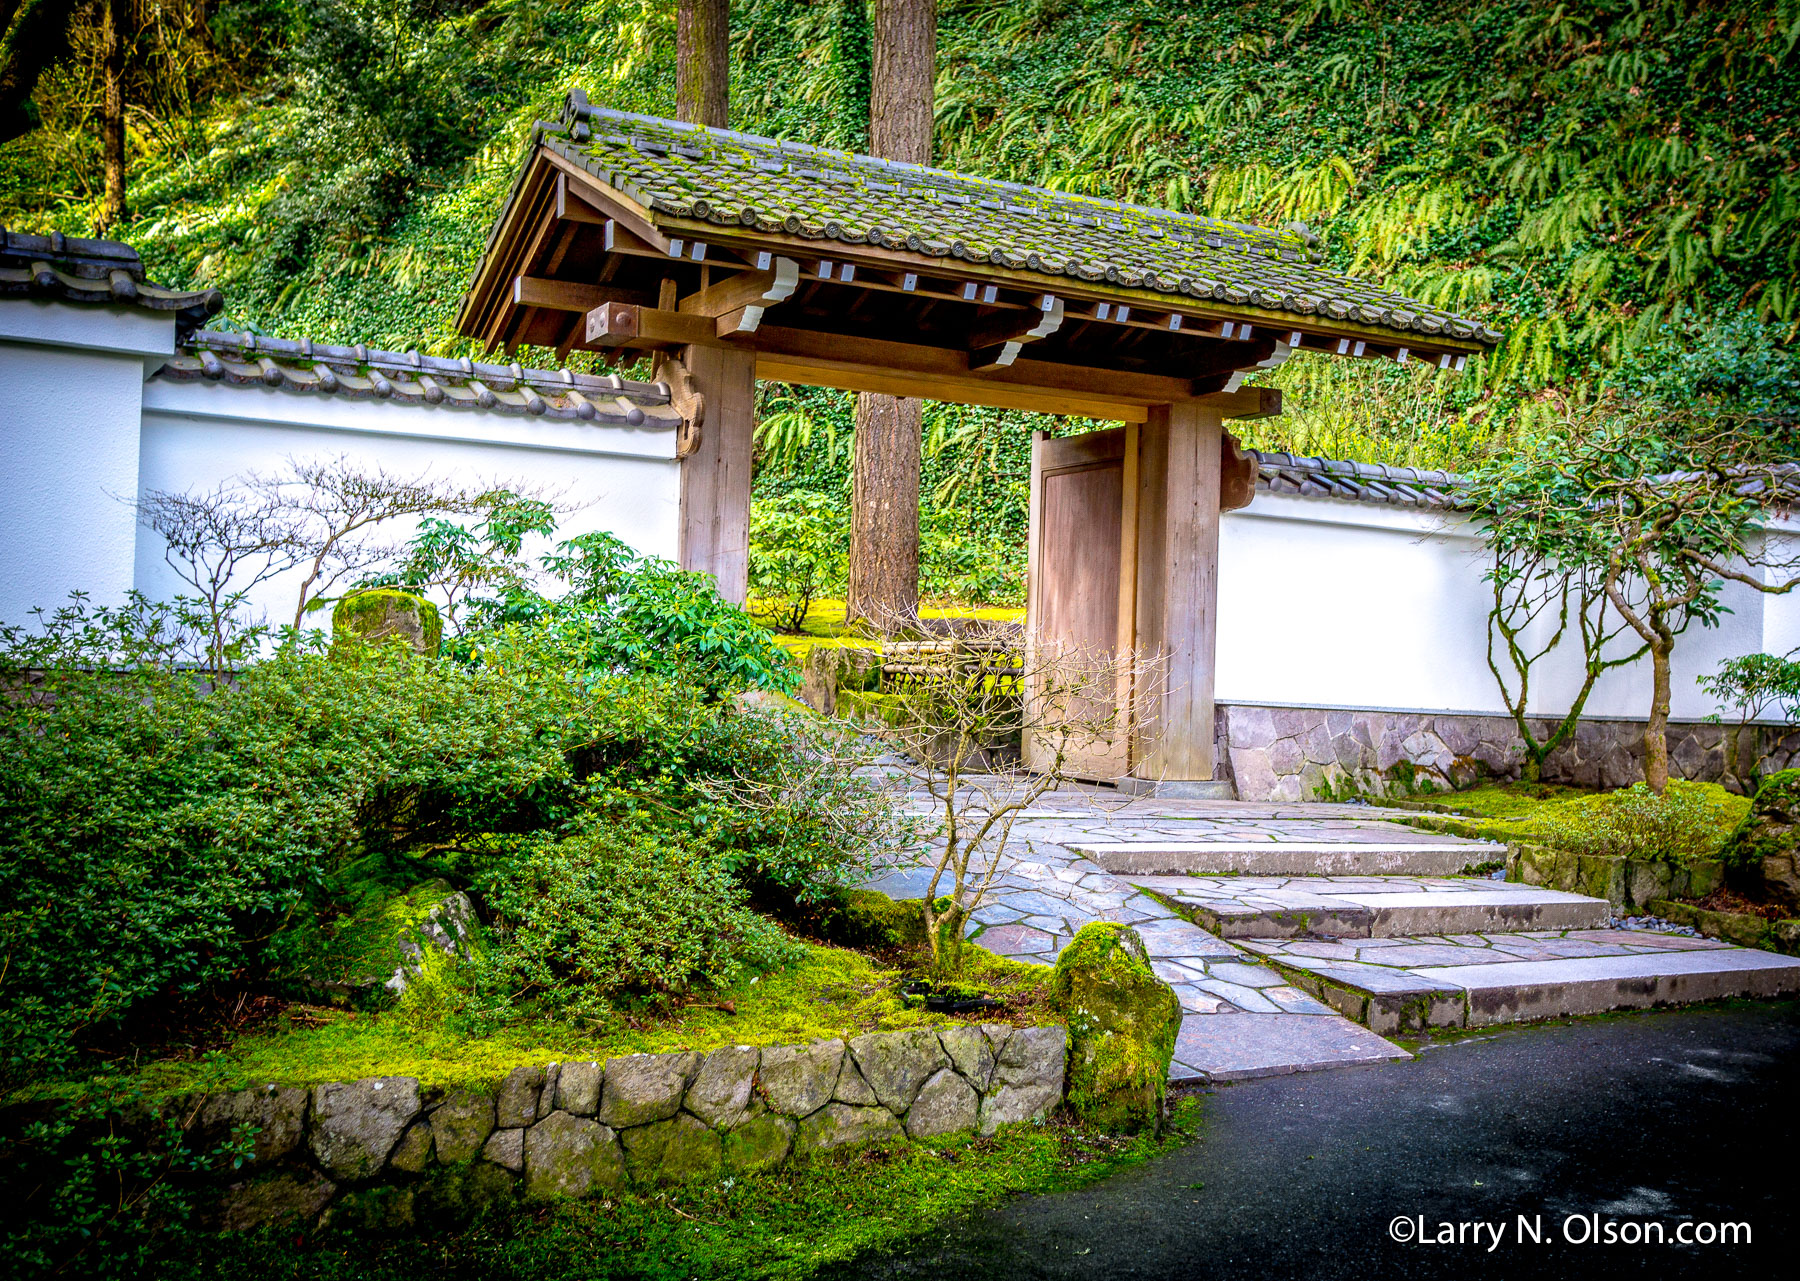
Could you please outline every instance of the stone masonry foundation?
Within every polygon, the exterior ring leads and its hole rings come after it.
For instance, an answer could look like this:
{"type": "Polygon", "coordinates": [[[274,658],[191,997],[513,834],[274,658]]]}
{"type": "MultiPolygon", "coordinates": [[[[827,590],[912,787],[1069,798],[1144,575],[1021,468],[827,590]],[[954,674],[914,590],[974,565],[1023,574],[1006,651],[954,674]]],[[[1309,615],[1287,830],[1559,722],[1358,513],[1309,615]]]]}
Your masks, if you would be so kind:
{"type": "MultiPolygon", "coordinates": [[[[1517,780],[1525,757],[1515,725],[1509,717],[1439,713],[1320,709],[1221,704],[1216,711],[1216,734],[1221,776],[1230,779],[1240,800],[1304,801],[1352,790],[1375,796],[1429,785],[1437,790],[1467,786],[1487,779],[1517,780]]],[[[1684,779],[1721,782],[1736,791],[1760,757],[1764,770],[1786,768],[1800,757],[1800,733],[1755,725],[1742,730],[1735,759],[1729,761],[1732,726],[1687,721],[1669,726],[1670,773],[1684,779]]],[[[1571,740],[1549,755],[1541,781],[1611,789],[1642,780],[1642,722],[1590,720],[1581,722],[1571,740]]],[[[1533,722],[1533,735],[1548,736],[1549,723],[1533,722]]]]}

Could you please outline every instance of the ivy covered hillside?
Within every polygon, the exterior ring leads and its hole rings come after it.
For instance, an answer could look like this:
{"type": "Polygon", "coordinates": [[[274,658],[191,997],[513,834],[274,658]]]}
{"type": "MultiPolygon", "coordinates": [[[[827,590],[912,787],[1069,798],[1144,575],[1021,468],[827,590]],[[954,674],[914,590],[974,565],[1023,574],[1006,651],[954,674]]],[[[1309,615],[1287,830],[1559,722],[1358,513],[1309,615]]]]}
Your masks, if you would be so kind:
{"type": "MultiPolygon", "coordinates": [[[[1354,4],[1344,0],[1152,3],[1147,0],[949,0],[939,6],[935,156],[947,168],[1267,224],[1305,221],[1333,266],[1364,274],[1504,330],[1507,343],[1461,375],[1303,355],[1261,378],[1289,389],[1287,416],[1243,425],[1248,445],[1465,470],[1603,390],[1697,377],[1779,401],[1800,385],[1788,348],[1800,317],[1800,190],[1792,103],[1800,98],[1800,5],[1784,0],[1725,5],[1629,0],[1354,4]]],[[[46,70],[0,146],[0,221],[15,229],[89,233],[99,225],[142,248],[153,274],[171,283],[223,287],[230,307],[216,325],[457,355],[469,350],[450,320],[534,119],[551,114],[571,86],[612,107],[668,115],[674,110],[674,4],[617,0],[407,0],[229,1],[140,7],[127,51],[124,210],[105,207],[98,5],[76,14],[69,56],[46,70]]],[[[741,0],[731,6],[732,127],[853,150],[868,146],[869,22],[863,0],[741,0]]],[[[925,596],[1016,600],[1030,428],[1055,424],[1020,414],[933,408],[927,417],[925,596]]],[[[765,386],[759,494],[842,492],[853,417],[843,394],[765,386]]]]}

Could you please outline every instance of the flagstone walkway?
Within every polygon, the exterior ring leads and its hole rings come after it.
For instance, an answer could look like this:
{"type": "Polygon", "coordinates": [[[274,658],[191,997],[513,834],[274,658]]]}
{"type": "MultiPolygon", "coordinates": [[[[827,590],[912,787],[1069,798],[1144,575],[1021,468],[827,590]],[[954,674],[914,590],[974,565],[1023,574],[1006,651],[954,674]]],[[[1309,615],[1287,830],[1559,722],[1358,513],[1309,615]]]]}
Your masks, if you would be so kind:
{"type": "MultiPolygon", "coordinates": [[[[1123,797],[1105,788],[1072,787],[1046,795],[1017,820],[992,887],[972,915],[969,934],[997,954],[1049,964],[1082,926],[1098,919],[1132,924],[1143,939],[1156,972],[1173,987],[1185,1012],[1170,1075],[1175,1081],[1221,1081],[1410,1057],[1377,1033],[1427,1026],[1458,1026],[1726,995],[1800,990],[1800,962],[1691,938],[1607,929],[1606,902],[1466,874],[1503,861],[1504,847],[1400,827],[1392,810],[1327,803],[1278,804],[1123,797]]],[[[930,868],[908,861],[882,870],[867,886],[899,899],[924,896],[930,868]]]]}

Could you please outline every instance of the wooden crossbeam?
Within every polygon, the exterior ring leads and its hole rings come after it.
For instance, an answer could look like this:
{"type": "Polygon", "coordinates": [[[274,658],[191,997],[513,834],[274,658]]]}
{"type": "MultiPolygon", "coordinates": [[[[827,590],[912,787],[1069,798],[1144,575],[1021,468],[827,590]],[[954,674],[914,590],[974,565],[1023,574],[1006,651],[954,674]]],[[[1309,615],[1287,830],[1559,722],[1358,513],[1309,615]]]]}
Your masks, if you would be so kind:
{"type": "Polygon", "coordinates": [[[535,307],[561,311],[588,312],[605,303],[612,302],[646,303],[649,299],[639,291],[530,276],[516,276],[513,282],[513,302],[522,307],[535,307]]]}
{"type": "Polygon", "coordinates": [[[717,322],[716,331],[719,337],[756,332],[767,308],[786,300],[794,293],[799,281],[799,265],[791,258],[777,257],[772,271],[748,271],[726,278],[680,301],[678,309],[682,313],[714,318],[717,322]]]}
{"type": "Polygon", "coordinates": [[[608,348],[628,346],[651,347],[666,345],[717,345],[715,323],[711,318],[688,315],[675,311],[610,301],[590,311],[587,316],[586,342],[589,346],[608,348]]]}

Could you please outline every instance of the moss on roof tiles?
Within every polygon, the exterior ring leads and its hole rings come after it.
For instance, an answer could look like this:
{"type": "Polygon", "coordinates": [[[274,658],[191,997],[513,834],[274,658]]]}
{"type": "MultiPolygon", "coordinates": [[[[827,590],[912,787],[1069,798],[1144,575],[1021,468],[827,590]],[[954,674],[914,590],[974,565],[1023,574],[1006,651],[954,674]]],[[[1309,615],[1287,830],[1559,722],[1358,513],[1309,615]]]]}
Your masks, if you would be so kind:
{"type": "Polygon", "coordinates": [[[535,139],[656,213],[851,244],[865,244],[1157,292],[1493,344],[1502,336],[1486,325],[1326,268],[1312,249],[1313,237],[1297,224],[1281,230],[1038,188],[596,107],[578,90],[570,94],[559,124],[541,123],[535,139]]]}

